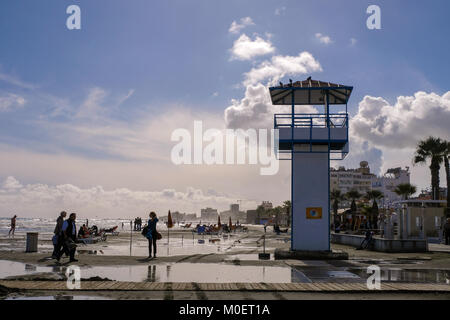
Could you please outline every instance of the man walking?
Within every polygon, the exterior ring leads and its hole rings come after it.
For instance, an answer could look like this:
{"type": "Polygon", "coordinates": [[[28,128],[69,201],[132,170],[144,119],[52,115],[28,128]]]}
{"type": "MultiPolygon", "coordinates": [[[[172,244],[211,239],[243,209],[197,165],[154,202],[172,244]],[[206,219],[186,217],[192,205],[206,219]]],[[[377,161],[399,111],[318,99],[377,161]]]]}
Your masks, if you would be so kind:
{"type": "Polygon", "coordinates": [[[71,213],[68,219],[64,221],[62,228],[62,232],[64,239],[63,250],[58,254],[57,258],[58,262],[63,252],[69,253],[70,261],[68,262],[74,262],[79,261],[74,258],[76,250],[76,245],[75,243],[77,234],[76,233],[76,227],[75,223],[76,217],[76,213],[71,213]]]}
{"type": "Polygon", "coordinates": [[[65,211],[62,211],[57,219],[56,224],[54,231],[54,235],[53,239],[54,249],[52,256],[52,258],[57,259],[58,255],[61,250],[62,245],[63,247],[64,238],[62,234],[62,228],[64,221],[65,218],[67,214],[65,211]]]}

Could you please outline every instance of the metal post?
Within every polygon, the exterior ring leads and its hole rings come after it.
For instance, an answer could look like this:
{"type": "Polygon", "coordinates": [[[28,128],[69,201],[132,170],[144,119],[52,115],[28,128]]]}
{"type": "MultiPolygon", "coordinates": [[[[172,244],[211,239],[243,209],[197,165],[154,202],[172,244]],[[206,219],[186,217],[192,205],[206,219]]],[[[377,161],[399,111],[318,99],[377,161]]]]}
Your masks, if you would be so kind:
{"type": "Polygon", "coordinates": [[[132,226],[132,222],[130,219],[130,257],[132,254],[132,231],[133,233],[132,226]]]}
{"type": "Polygon", "coordinates": [[[426,238],[425,227],[425,204],[426,203],[422,202],[421,215],[421,227],[422,235],[421,233],[422,239],[424,239],[426,238]]]}
{"type": "Polygon", "coordinates": [[[399,219],[399,223],[400,239],[406,239],[405,234],[405,226],[406,208],[406,204],[403,204],[402,207],[399,219]]]}

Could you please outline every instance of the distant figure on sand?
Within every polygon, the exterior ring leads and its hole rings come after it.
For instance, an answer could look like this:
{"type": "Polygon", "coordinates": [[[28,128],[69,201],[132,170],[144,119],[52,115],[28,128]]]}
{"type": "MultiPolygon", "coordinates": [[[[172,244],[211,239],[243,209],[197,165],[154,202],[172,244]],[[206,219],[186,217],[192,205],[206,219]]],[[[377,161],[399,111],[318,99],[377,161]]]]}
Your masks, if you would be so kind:
{"type": "Polygon", "coordinates": [[[157,235],[156,224],[157,226],[158,219],[155,212],[152,211],[149,215],[150,219],[148,221],[148,231],[146,236],[148,240],[149,246],[149,254],[148,259],[152,259],[152,245],[153,247],[153,258],[156,258],[157,246],[156,248],[157,235]]]}
{"type": "Polygon", "coordinates": [[[16,225],[16,221],[17,215],[13,215],[15,216],[11,219],[11,227],[8,235],[11,236],[11,234],[14,238],[14,234],[16,225]]]}
{"type": "Polygon", "coordinates": [[[52,256],[52,258],[57,259],[58,255],[61,250],[61,248],[63,245],[62,226],[63,226],[64,220],[67,214],[65,211],[62,211],[57,219],[56,224],[54,231],[53,241],[54,249],[52,256]]]}
{"type": "Polygon", "coordinates": [[[62,231],[64,236],[63,250],[58,254],[57,259],[59,261],[64,251],[68,254],[70,258],[70,262],[74,262],[79,261],[74,258],[76,250],[76,245],[75,243],[77,234],[75,222],[76,218],[76,213],[70,213],[69,219],[65,220],[62,227],[62,231]]]}
{"type": "Polygon", "coordinates": [[[444,225],[444,231],[445,245],[450,245],[450,218],[447,218],[446,223],[444,225]]]}

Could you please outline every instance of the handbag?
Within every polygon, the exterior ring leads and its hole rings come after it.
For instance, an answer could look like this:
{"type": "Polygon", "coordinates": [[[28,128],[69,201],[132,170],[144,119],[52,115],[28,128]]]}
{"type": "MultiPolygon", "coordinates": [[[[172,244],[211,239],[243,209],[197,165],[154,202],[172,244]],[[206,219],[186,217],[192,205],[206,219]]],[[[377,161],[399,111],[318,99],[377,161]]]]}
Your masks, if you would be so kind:
{"type": "Polygon", "coordinates": [[[156,238],[157,240],[161,240],[162,239],[162,235],[158,232],[156,230],[156,238]]]}

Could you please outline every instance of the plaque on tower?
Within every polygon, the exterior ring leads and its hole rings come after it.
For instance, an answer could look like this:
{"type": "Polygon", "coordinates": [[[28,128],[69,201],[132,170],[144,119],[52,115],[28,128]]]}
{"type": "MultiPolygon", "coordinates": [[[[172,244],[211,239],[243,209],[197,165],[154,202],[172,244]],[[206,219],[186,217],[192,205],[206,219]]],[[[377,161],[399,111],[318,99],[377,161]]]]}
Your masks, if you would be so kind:
{"type": "Polygon", "coordinates": [[[307,207],[306,210],[306,218],[309,219],[322,219],[322,207],[307,207]]]}

